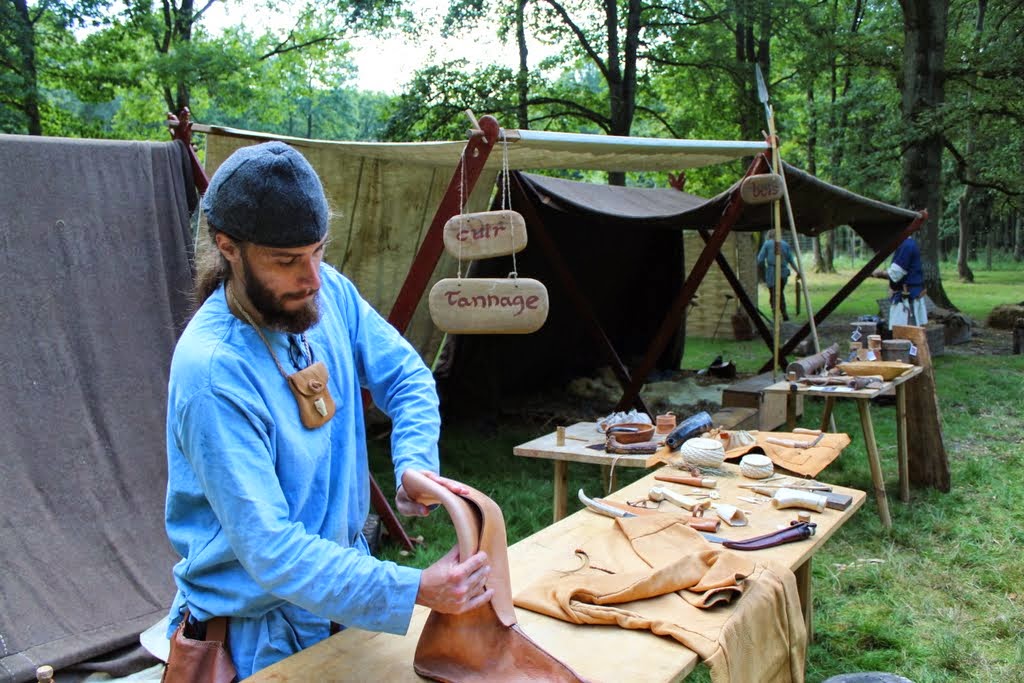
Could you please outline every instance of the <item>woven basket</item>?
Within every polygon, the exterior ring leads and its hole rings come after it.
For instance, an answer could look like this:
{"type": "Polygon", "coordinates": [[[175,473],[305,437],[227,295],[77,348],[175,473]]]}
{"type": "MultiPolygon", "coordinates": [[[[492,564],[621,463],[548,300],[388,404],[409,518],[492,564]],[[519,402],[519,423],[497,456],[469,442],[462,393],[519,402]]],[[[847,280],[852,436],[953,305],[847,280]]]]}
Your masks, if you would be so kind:
{"type": "Polygon", "coordinates": [[[763,479],[769,477],[774,473],[774,469],[772,461],[766,456],[759,454],[753,453],[744,456],[741,460],[739,466],[741,474],[746,477],[752,479],[763,479]]]}
{"type": "Polygon", "coordinates": [[[699,467],[718,468],[725,459],[725,451],[721,440],[697,437],[688,440],[681,445],[679,451],[688,465],[699,467]]]}

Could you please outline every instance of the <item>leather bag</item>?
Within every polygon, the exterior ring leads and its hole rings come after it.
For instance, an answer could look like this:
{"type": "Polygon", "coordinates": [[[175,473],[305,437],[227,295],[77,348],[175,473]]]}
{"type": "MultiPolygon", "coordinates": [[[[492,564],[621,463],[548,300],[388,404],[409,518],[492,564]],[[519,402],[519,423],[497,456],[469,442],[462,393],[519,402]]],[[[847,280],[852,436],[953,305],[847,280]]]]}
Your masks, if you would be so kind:
{"type": "Polygon", "coordinates": [[[328,369],[321,360],[304,369],[287,376],[287,382],[297,402],[302,424],[308,429],[315,429],[327,423],[334,415],[336,411],[336,406],[328,388],[328,369]]]}
{"type": "Polygon", "coordinates": [[[167,664],[162,675],[161,683],[233,683],[238,677],[226,645],[227,618],[217,617],[206,622],[206,639],[195,639],[186,635],[186,628],[195,628],[195,624],[191,625],[188,610],[170,640],[170,651],[167,664]]]}
{"type": "Polygon", "coordinates": [[[417,471],[407,470],[402,476],[403,485],[410,498],[423,504],[443,504],[456,528],[461,562],[482,549],[488,555],[492,570],[487,583],[495,592],[490,602],[466,613],[455,615],[433,611],[429,614],[420,636],[414,657],[414,670],[421,676],[446,683],[541,681],[564,683],[584,681],[578,674],[537,645],[518,626],[513,605],[504,520],[499,506],[484,494],[470,487],[468,496],[460,496],[417,471]]]}

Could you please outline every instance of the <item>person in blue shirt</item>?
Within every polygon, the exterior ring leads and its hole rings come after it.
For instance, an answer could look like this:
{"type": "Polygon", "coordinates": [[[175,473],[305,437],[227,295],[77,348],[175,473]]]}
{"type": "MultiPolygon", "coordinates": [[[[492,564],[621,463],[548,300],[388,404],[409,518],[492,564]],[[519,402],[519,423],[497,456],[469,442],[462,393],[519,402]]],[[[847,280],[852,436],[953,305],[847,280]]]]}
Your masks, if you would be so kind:
{"type": "MultiPolygon", "coordinates": [[[[769,300],[772,304],[774,311],[775,293],[775,239],[769,235],[765,240],[756,258],[756,263],[764,274],[764,281],[769,291],[769,300]]],[[[784,291],[790,272],[790,266],[799,273],[799,269],[795,261],[790,247],[784,239],[779,242],[781,257],[781,274],[779,292],[779,303],[778,308],[784,320],[789,321],[784,291]]]]}
{"type": "Polygon", "coordinates": [[[214,174],[203,201],[212,240],[197,270],[197,309],[176,345],[170,371],[166,438],[168,465],[166,528],[171,543],[182,559],[172,568],[177,591],[170,610],[169,638],[186,618],[189,624],[227,616],[227,647],[240,679],[329,636],[333,624],[399,634],[406,633],[415,603],[446,613],[463,613],[489,601],[494,591],[484,585],[491,568],[485,552],[460,561],[456,548],[424,571],[371,557],[362,530],[370,509],[370,482],[361,391],[367,389],[376,405],[392,419],[391,448],[397,487],[396,508],[405,515],[426,515],[429,509],[411,500],[400,486],[405,469],[418,469],[457,493],[468,493],[464,486],[438,475],[439,408],[433,377],[414,348],[362,298],[352,283],[323,260],[330,212],[320,180],[304,156],[281,142],[245,147],[231,155],[214,174]]]}
{"type": "Polygon", "coordinates": [[[888,316],[890,330],[895,325],[909,325],[924,326],[927,322],[927,310],[925,304],[924,274],[919,247],[914,237],[910,236],[902,242],[893,254],[890,266],[886,269],[875,270],[873,276],[889,280],[890,306],[888,316]]]}

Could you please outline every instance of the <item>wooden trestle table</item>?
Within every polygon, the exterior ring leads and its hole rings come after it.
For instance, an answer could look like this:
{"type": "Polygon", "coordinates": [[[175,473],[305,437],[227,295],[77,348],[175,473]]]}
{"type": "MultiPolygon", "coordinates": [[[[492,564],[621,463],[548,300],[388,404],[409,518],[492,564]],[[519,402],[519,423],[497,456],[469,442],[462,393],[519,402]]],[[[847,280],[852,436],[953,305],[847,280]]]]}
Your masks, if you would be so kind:
{"type": "MultiPolygon", "coordinates": [[[[680,681],[698,665],[697,655],[676,641],[647,632],[608,626],[574,625],[526,610],[516,609],[519,625],[530,638],[590,681],[680,681]]],[[[414,650],[429,610],[416,606],[408,633],[402,636],[347,629],[246,679],[252,683],[327,681],[421,681],[413,669],[414,650]]],[[[552,568],[574,569],[579,565],[573,551],[614,524],[614,520],[583,509],[508,547],[513,592],[526,587],[552,568]]],[[[864,504],[865,492],[834,486],[833,491],[850,495],[854,502],[843,512],[828,508],[822,513],[809,513],[817,525],[816,534],[809,539],[749,553],[756,558],[770,558],[794,569],[805,617],[811,634],[811,559],[830,537],[864,504]]],[[[722,466],[723,475],[717,475],[720,501],[732,503],[751,513],[749,526],[732,528],[723,524],[719,535],[734,539],[743,539],[774,531],[796,518],[797,509],[775,510],[768,501],[756,505],[735,498],[754,494],[738,485],[755,483],[739,475],[737,466],[727,463],[722,466]]],[[[656,470],[606,498],[622,502],[645,499],[652,486],[665,486],[682,493],[694,491],[690,487],[655,481],[656,470]]]]}
{"type": "MultiPolygon", "coordinates": [[[[893,380],[883,382],[878,388],[855,390],[842,386],[817,386],[781,381],[766,387],[764,392],[785,394],[792,399],[796,396],[813,396],[826,398],[820,428],[823,432],[827,429],[836,399],[851,399],[856,401],[859,413],[878,511],[883,526],[891,529],[892,523],[870,410],[870,400],[889,391],[894,391],[896,398],[897,451],[900,500],[907,503],[910,499],[909,488],[907,434],[907,416],[905,383],[919,375],[924,369],[920,366],[914,366],[893,380]]],[[[797,425],[793,400],[787,400],[787,428],[791,431],[797,425]]]]}

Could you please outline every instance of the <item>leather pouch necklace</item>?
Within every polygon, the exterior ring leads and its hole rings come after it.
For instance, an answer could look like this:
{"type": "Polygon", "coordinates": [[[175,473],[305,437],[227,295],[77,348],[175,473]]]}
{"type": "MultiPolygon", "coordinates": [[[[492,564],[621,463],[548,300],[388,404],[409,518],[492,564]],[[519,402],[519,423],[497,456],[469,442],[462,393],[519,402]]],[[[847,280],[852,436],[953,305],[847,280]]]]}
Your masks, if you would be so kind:
{"type": "Polygon", "coordinates": [[[305,368],[289,375],[283,368],[267,338],[245,308],[240,305],[229,286],[227,290],[232,310],[236,309],[241,315],[255,330],[267,348],[277,367],[297,402],[301,422],[307,429],[316,429],[330,421],[336,412],[336,406],[328,388],[329,372],[323,361],[312,362],[312,355],[303,335],[302,341],[310,364],[305,368]]]}

